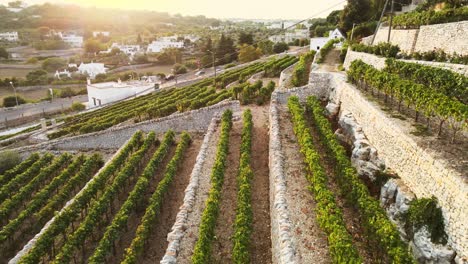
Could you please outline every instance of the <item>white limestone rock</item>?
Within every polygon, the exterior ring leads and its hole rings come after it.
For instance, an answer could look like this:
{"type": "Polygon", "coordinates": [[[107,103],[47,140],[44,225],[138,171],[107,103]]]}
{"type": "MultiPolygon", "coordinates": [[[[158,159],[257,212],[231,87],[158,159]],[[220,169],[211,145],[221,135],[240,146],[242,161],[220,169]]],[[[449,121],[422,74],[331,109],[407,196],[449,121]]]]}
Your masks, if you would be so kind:
{"type": "Polygon", "coordinates": [[[410,244],[410,246],[416,259],[421,263],[428,264],[450,264],[454,260],[455,256],[455,252],[450,248],[446,246],[441,245],[432,243],[430,238],[430,234],[426,227],[421,227],[414,235],[414,240],[410,244]]]}

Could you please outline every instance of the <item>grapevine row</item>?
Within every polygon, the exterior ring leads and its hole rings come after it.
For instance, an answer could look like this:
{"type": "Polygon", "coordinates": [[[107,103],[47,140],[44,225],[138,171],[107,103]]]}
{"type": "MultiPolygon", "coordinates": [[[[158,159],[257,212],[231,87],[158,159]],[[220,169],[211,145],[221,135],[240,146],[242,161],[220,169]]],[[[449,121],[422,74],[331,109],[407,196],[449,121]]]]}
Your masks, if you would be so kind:
{"type": "Polygon", "coordinates": [[[243,128],[241,137],[240,158],[239,172],[237,178],[238,187],[237,204],[236,217],[234,226],[233,245],[233,252],[232,254],[234,263],[250,263],[250,247],[252,228],[253,214],[251,200],[251,193],[252,189],[251,182],[254,176],[250,166],[251,159],[252,137],[252,128],[253,124],[251,111],[248,108],[243,115],[243,128]]]}
{"type": "Polygon", "coordinates": [[[72,155],[65,153],[59,157],[55,158],[53,162],[47,167],[42,169],[38,175],[31,180],[28,184],[21,187],[17,193],[16,193],[10,198],[4,201],[0,206],[0,219],[7,219],[9,215],[21,205],[24,205],[25,201],[29,199],[32,194],[51,178],[64,167],[67,166],[72,159],[72,155]]]}
{"type": "Polygon", "coordinates": [[[36,162],[24,172],[18,175],[6,184],[0,188],[0,202],[4,202],[7,197],[10,197],[16,193],[22,185],[28,182],[32,178],[39,173],[41,169],[51,162],[53,158],[52,154],[47,153],[36,162]]]}
{"type": "Polygon", "coordinates": [[[34,153],[31,155],[25,160],[13,168],[7,171],[2,175],[0,175],[0,186],[5,184],[8,182],[17,175],[26,170],[36,162],[39,160],[40,156],[38,153],[34,153]]]}
{"type": "Polygon", "coordinates": [[[109,253],[116,240],[124,233],[127,222],[131,214],[135,212],[136,208],[143,202],[144,195],[147,191],[150,185],[150,182],[153,177],[156,170],[161,164],[164,158],[169,151],[170,146],[174,143],[174,131],[168,131],[165,135],[163,140],[157,151],[156,151],[144,170],[127,199],[121,207],[119,211],[114,218],[111,224],[107,226],[106,230],[103,236],[93,254],[88,260],[89,263],[104,263],[106,257],[109,253]]]}
{"type": "MultiPolygon", "coordinates": [[[[137,228],[135,236],[130,245],[125,251],[124,260],[121,262],[127,264],[133,263],[137,263],[137,257],[143,252],[144,246],[148,241],[152,227],[157,219],[164,197],[169,190],[169,187],[172,182],[178,168],[182,164],[184,154],[191,141],[189,134],[184,132],[181,136],[181,140],[177,147],[173,157],[166,167],[164,175],[150,199],[149,204],[141,221],[139,226],[137,228]]],[[[99,263],[99,261],[90,261],[90,263],[99,263]]]]}
{"type": "Polygon", "coordinates": [[[323,110],[318,100],[314,97],[309,97],[307,101],[307,107],[311,112],[316,127],[320,135],[321,140],[331,154],[336,163],[337,181],[341,189],[342,193],[347,194],[345,198],[349,199],[349,203],[356,206],[362,217],[365,227],[368,231],[366,234],[369,240],[375,242],[386,254],[390,259],[391,263],[414,263],[412,256],[408,251],[408,247],[401,239],[398,231],[396,227],[389,219],[377,200],[371,196],[368,189],[361,181],[350,161],[343,146],[341,146],[332,130],[331,125],[324,115],[323,110]]]}
{"type": "Polygon", "coordinates": [[[106,213],[110,205],[111,206],[114,199],[127,184],[127,180],[132,178],[137,170],[138,167],[145,155],[155,143],[156,141],[154,132],[148,135],[144,142],[143,146],[136,152],[135,152],[115,178],[111,185],[107,187],[101,197],[91,205],[85,218],[80,223],[80,224],[76,230],[67,240],[57,255],[53,263],[69,263],[73,257],[76,249],[83,247],[86,239],[94,230],[97,224],[102,221],[102,215],[106,213]]]}
{"type": "Polygon", "coordinates": [[[29,263],[34,264],[39,262],[42,257],[47,255],[49,251],[54,245],[57,236],[65,232],[68,226],[77,219],[79,215],[83,210],[87,209],[89,204],[95,199],[99,191],[102,191],[109,179],[121,169],[133,151],[140,148],[142,140],[142,132],[136,132],[126,145],[121,150],[117,156],[88,183],[83,191],[76,196],[73,203],[56,216],[54,220],[48,228],[38,239],[29,252],[20,259],[20,263],[29,263]]]}
{"type": "Polygon", "coordinates": [[[230,110],[226,110],[223,114],[222,118],[220,139],[217,148],[216,159],[210,176],[211,182],[211,186],[206,203],[206,206],[202,215],[198,239],[196,243],[192,257],[192,263],[199,264],[209,263],[212,243],[214,237],[215,225],[219,214],[219,210],[222,186],[224,181],[224,176],[229,145],[229,135],[232,125],[232,113],[230,110]]]}
{"type": "Polygon", "coordinates": [[[328,188],[328,177],[320,161],[320,156],[314,144],[309,128],[305,119],[305,113],[297,97],[290,97],[288,101],[288,107],[292,117],[293,128],[296,135],[303,155],[308,168],[307,178],[311,185],[310,189],[314,194],[317,205],[316,215],[319,225],[328,234],[328,242],[330,254],[334,263],[362,263],[362,260],[353,244],[351,236],[347,230],[343,217],[342,211],[337,204],[335,198],[335,194],[328,188]]]}
{"type": "MultiPolygon", "coordinates": [[[[61,185],[67,181],[70,182],[77,179],[81,180],[85,179],[93,173],[102,163],[102,158],[97,153],[87,159],[82,155],[75,159],[74,163],[71,165],[58,176],[46,187],[41,190],[18,216],[7,224],[0,232],[0,244],[9,239],[18,231],[19,227],[25,223],[35,212],[45,205],[54,204],[58,196],[63,195],[64,191],[67,198],[71,191],[66,187],[70,184],[65,185],[61,192],[61,193],[53,196],[53,192],[61,185]],[[79,176],[86,176],[84,178],[79,176]]],[[[41,219],[35,217],[29,221],[33,225],[41,225],[50,218],[41,219]]],[[[50,212],[47,216],[51,216],[50,212]]]]}

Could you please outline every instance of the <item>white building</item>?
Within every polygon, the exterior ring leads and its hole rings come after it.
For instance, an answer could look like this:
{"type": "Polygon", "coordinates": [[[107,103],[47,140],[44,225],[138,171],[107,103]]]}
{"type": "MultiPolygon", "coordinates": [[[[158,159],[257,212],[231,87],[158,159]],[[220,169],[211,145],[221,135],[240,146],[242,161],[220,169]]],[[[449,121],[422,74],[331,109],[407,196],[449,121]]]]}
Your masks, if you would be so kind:
{"type": "Polygon", "coordinates": [[[172,36],[170,37],[164,37],[157,39],[159,40],[154,41],[148,45],[146,53],[158,53],[167,48],[183,48],[185,43],[181,41],[177,41],[177,37],[176,36],[172,36]]]}
{"type": "Polygon", "coordinates": [[[269,37],[269,41],[270,40],[275,43],[280,42],[287,42],[285,43],[293,42],[298,39],[305,39],[309,38],[309,30],[305,29],[296,29],[296,30],[289,32],[284,32],[286,33],[280,35],[276,35],[269,37]]]}
{"type": "Polygon", "coordinates": [[[72,34],[60,34],[59,36],[61,37],[62,41],[63,41],[73,47],[82,47],[83,45],[83,37],[78,35],[72,34]]]}
{"type": "Polygon", "coordinates": [[[95,37],[95,38],[100,35],[107,37],[111,36],[110,35],[110,32],[106,31],[93,31],[93,37],[95,37]]]}
{"type": "MultiPolygon", "coordinates": [[[[329,36],[327,37],[321,37],[311,38],[310,41],[310,50],[314,50],[319,51],[329,40],[334,39],[339,39],[343,38],[344,40],[344,35],[341,33],[339,29],[336,29],[332,31],[329,31],[329,36]]],[[[337,46],[341,46],[342,44],[340,43],[338,44],[335,45],[337,46]]]]}
{"type": "Polygon", "coordinates": [[[141,53],[142,48],[141,47],[140,45],[127,45],[115,43],[113,43],[109,49],[105,51],[101,51],[101,53],[109,53],[115,48],[119,49],[120,51],[124,53],[128,56],[132,58],[135,54],[141,53]]]}
{"type": "Polygon", "coordinates": [[[61,71],[57,70],[54,75],[55,78],[60,79],[64,77],[71,78],[71,72],[70,72],[66,69],[65,69],[61,71]]]}
{"type": "Polygon", "coordinates": [[[17,41],[19,40],[18,33],[19,32],[3,32],[5,33],[0,33],[0,39],[3,39],[9,41],[17,41]]]}
{"type": "Polygon", "coordinates": [[[78,72],[81,74],[87,75],[92,79],[93,79],[99,74],[105,74],[106,72],[106,68],[105,68],[103,63],[95,63],[91,62],[93,63],[81,63],[78,68],[78,72]]]}
{"type": "Polygon", "coordinates": [[[87,92],[89,100],[88,103],[88,107],[100,106],[120,100],[141,95],[147,94],[159,88],[160,83],[159,81],[155,82],[153,78],[148,78],[144,81],[135,81],[121,82],[120,80],[116,82],[109,82],[92,84],[88,79],[87,92]]]}

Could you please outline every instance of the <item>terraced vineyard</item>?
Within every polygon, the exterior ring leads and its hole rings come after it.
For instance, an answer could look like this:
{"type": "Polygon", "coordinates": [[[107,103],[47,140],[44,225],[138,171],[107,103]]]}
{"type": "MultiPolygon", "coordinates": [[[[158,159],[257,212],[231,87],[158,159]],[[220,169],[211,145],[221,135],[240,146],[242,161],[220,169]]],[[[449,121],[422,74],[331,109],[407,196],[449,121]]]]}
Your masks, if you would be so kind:
{"type": "Polygon", "coordinates": [[[215,82],[214,78],[207,78],[192,85],[180,88],[169,89],[122,102],[91,112],[72,117],[66,120],[66,125],[60,130],[48,136],[54,138],[71,134],[82,134],[105,129],[131,119],[135,120],[135,122],[167,116],[177,111],[181,112],[191,110],[197,109],[215,104],[219,102],[232,97],[232,93],[230,89],[225,89],[226,85],[236,81],[244,82],[250,76],[261,71],[265,71],[270,76],[279,76],[280,72],[297,61],[297,58],[292,56],[284,56],[284,57],[265,62],[259,62],[234,70],[228,71],[216,77],[216,89],[210,86],[215,82]]]}
{"type": "Polygon", "coordinates": [[[0,249],[4,259],[13,257],[15,252],[19,250],[53,217],[56,210],[60,210],[68,200],[74,196],[78,191],[92,176],[102,164],[102,158],[97,154],[91,156],[79,155],[75,156],[66,153],[56,157],[47,153],[43,155],[34,154],[17,166],[4,174],[2,178],[3,185],[1,189],[2,199],[0,206],[1,223],[0,238],[0,249]]]}

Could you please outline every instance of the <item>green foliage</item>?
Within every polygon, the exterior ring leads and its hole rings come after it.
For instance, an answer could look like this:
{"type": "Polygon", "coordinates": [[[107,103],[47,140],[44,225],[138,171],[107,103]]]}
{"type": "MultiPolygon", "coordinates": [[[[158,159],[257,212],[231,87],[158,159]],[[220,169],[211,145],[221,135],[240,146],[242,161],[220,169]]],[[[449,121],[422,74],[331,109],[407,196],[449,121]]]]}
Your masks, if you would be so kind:
{"type": "Polygon", "coordinates": [[[357,250],[352,242],[352,238],[346,229],[345,223],[343,219],[343,214],[336,202],[335,195],[328,187],[328,177],[320,161],[320,156],[315,146],[306,121],[304,111],[299,101],[298,97],[290,97],[288,101],[288,107],[291,114],[294,131],[296,135],[309,172],[306,177],[311,185],[310,190],[314,193],[314,197],[317,203],[317,219],[320,226],[327,234],[330,253],[334,263],[363,263],[359,255],[357,250]]]}
{"type": "Polygon", "coordinates": [[[7,150],[0,153],[0,174],[2,174],[13,168],[19,164],[20,164],[21,160],[19,153],[13,151],[7,150]]]}
{"type": "MultiPolygon", "coordinates": [[[[65,209],[61,214],[57,215],[54,221],[49,227],[38,239],[36,243],[26,255],[21,258],[20,263],[38,263],[41,258],[50,251],[58,236],[62,234],[79,215],[83,210],[87,210],[92,200],[96,198],[100,191],[102,195],[103,190],[108,187],[107,182],[124,167],[131,166],[130,160],[141,152],[137,151],[142,144],[142,132],[136,132],[128,142],[105,168],[101,170],[79,195],[76,196],[72,204],[65,209]],[[131,155],[133,151],[135,154],[131,155]]],[[[53,214],[53,210],[49,210],[49,215],[53,214]]]]}
{"type": "Polygon", "coordinates": [[[347,3],[342,12],[339,27],[344,31],[342,32],[347,32],[352,29],[353,23],[358,24],[363,22],[367,22],[370,18],[374,16],[373,12],[375,12],[371,7],[370,0],[348,0],[347,3]]]}
{"type": "Polygon", "coordinates": [[[289,45],[287,43],[283,42],[278,42],[273,45],[273,52],[279,54],[277,53],[281,53],[288,50],[289,49],[289,45]]]}
{"type": "Polygon", "coordinates": [[[317,63],[322,63],[329,52],[333,49],[335,44],[340,42],[342,40],[340,39],[331,39],[320,49],[319,54],[319,58],[317,59],[317,63]]]}
{"type": "Polygon", "coordinates": [[[251,160],[252,132],[252,126],[253,126],[251,110],[248,109],[243,112],[243,127],[241,139],[239,171],[237,178],[238,191],[237,198],[237,203],[236,216],[234,225],[233,246],[233,251],[232,255],[233,259],[233,263],[250,263],[250,249],[252,228],[253,214],[251,200],[251,193],[252,189],[251,182],[254,176],[250,166],[251,160]]]}
{"type": "Polygon", "coordinates": [[[309,80],[309,76],[311,65],[316,53],[316,51],[310,51],[304,55],[301,56],[298,63],[297,64],[294,68],[292,75],[292,83],[294,87],[298,87],[307,84],[308,80],[309,80]]]}
{"type": "Polygon", "coordinates": [[[220,205],[221,191],[224,180],[224,176],[228,152],[229,146],[229,135],[232,125],[232,114],[231,110],[226,110],[223,114],[222,118],[220,139],[218,144],[216,157],[210,178],[211,180],[211,188],[206,201],[206,205],[201,218],[201,223],[199,229],[199,238],[196,243],[193,254],[191,258],[193,264],[201,264],[210,263],[211,255],[211,248],[214,237],[215,226],[219,213],[220,205]]]}
{"type": "Polygon", "coordinates": [[[9,58],[9,54],[4,47],[0,47],[0,58],[8,59],[9,58]]]}
{"type": "Polygon", "coordinates": [[[13,107],[17,105],[18,102],[18,105],[25,104],[26,102],[26,100],[20,96],[16,96],[16,98],[13,94],[13,96],[7,96],[3,98],[3,106],[6,107],[13,107]]]}
{"type": "Polygon", "coordinates": [[[392,45],[391,43],[384,42],[381,42],[381,43],[371,46],[363,44],[352,44],[351,47],[352,50],[358,52],[362,52],[369,53],[389,58],[396,58],[397,54],[400,52],[400,48],[396,45],[392,45]]]}
{"type": "Polygon", "coordinates": [[[79,102],[75,102],[71,105],[71,109],[74,111],[82,111],[86,109],[86,106],[83,104],[79,102]]]}
{"type": "Polygon", "coordinates": [[[445,62],[461,64],[468,65],[468,55],[465,55],[459,54],[455,52],[451,54],[446,53],[443,49],[434,49],[434,50],[423,52],[415,52],[408,55],[409,54],[403,54],[403,58],[430,61],[445,62]]]}
{"type": "Polygon", "coordinates": [[[447,242],[447,235],[445,231],[444,224],[444,220],[441,208],[437,204],[437,198],[433,196],[432,198],[427,198],[415,199],[411,201],[410,206],[407,213],[407,218],[410,224],[418,230],[423,227],[426,226],[428,230],[431,235],[431,240],[433,243],[437,243],[445,245],[447,242]]]}
{"type": "Polygon", "coordinates": [[[98,51],[106,50],[106,47],[99,41],[95,39],[89,39],[84,42],[84,49],[86,53],[92,53],[94,54],[100,52],[98,51]]]}
{"type": "Polygon", "coordinates": [[[440,11],[431,10],[425,11],[419,11],[417,10],[395,16],[393,20],[393,27],[398,28],[418,28],[422,25],[440,24],[468,20],[468,6],[464,6],[464,7],[444,9],[440,11]]]}
{"type": "Polygon", "coordinates": [[[256,60],[260,58],[262,54],[262,52],[260,48],[256,48],[253,46],[244,44],[240,49],[239,52],[238,58],[241,63],[246,63],[251,61],[256,60]]]}
{"type": "Polygon", "coordinates": [[[60,50],[69,49],[70,47],[68,44],[63,41],[59,39],[50,39],[46,40],[42,40],[35,43],[34,44],[34,48],[38,50],[60,50]]]}
{"type": "Polygon", "coordinates": [[[26,76],[26,78],[27,82],[31,85],[36,85],[47,84],[48,82],[48,78],[47,74],[49,74],[44,70],[40,70],[42,69],[38,70],[37,70],[29,72],[26,76]]]}
{"type": "Polygon", "coordinates": [[[187,67],[181,64],[175,64],[173,67],[173,72],[176,74],[182,74],[187,73],[187,67]]]}
{"type": "Polygon", "coordinates": [[[253,36],[251,33],[248,33],[244,31],[241,31],[238,40],[238,45],[244,45],[244,44],[248,45],[252,45],[254,43],[253,36]]]}
{"type": "Polygon", "coordinates": [[[375,244],[389,257],[390,263],[415,263],[414,259],[408,251],[408,247],[401,239],[398,231],[396,227],[389,219],[377,200],[372,197],[364,183],[360,179],[345,150],[336,137],[330,123],[324,115],[324,111],[316,97],[309,97],[307,100],[307,108],[311,113],[316,127],[320,135],[321,140],[333,157],[336,164],[335,171],[336,169],[337,181],[341,191],[345,196],[349,204],[355,205],[360,213],[362,222],[366,230],[365,234],[370,244],[375,244]]]}
{"type": "Polygon", "coordinates": [[[65,68],[67,65],[67,61],[61,58],[52,57],[54,58],[49,58],[43,61],[42,66],[42,68],[48,72],[54,72],[59,69],[65,68]]]}

